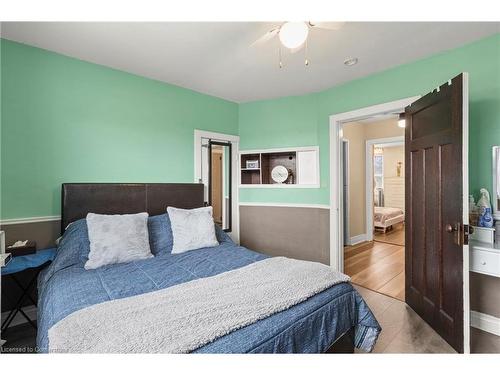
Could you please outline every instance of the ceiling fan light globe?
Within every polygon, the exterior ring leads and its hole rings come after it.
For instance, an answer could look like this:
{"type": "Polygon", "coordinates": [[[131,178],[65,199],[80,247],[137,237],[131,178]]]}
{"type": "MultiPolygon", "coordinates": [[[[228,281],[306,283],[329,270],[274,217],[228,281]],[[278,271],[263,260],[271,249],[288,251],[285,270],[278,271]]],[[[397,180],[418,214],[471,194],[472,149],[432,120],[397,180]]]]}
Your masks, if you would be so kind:
{"type": "Polygon", "coordinates": [[[302,45],[306,40],[308,36],[309,28],[305,22],[287,22],[281,26],[279,33],[279,38],[284,47],[291,49],[296,48],[302,45]]]}

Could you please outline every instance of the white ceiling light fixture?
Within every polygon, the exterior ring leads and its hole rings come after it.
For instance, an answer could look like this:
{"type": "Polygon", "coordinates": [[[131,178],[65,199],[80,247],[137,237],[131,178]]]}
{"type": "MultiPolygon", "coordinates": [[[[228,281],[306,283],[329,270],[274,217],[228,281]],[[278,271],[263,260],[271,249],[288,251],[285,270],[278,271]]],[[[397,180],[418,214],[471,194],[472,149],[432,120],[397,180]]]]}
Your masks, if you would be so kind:
{"type": "Polygon", "coordinates": [[[281,46],[286,47],[292,54],[300,50],[305,46],[305,57],[304,62],[305,66],[309,66],[308,52],[307,50],[309,31],[313,29],[336,30],[340,29],[344,24],[344,22],[286,22],[271,29],[250,45],[251,47],[263,44],[269,41],[278,35],[280,45],[278,53],[279,57],[279,68],[283,67],[281,51],[281,46]]]}
{"type": "Polygon", "coordinates": [[[305,42],[307,38],[309,33],[309,29],[308,25],[304,22],[285,22],[281,27],[279,33],[279,39],[283,46],[289,49],[294,49],[300,47],[305,42]]]}

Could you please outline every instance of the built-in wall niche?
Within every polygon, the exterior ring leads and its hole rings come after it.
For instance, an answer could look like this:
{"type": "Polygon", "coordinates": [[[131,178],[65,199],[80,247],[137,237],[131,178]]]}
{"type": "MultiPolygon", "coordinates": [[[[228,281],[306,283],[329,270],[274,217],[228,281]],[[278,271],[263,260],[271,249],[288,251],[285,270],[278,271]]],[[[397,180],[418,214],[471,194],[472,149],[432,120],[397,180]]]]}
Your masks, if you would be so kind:
{"type": "Polygon", "coordinates": [[[320,186],[319,167],[319,147],[315,146],[303,147],[244,151],[240,152],[240,187],[270,187],[274,188],[285,187],[306,187],[314,188],[320,186]]]}

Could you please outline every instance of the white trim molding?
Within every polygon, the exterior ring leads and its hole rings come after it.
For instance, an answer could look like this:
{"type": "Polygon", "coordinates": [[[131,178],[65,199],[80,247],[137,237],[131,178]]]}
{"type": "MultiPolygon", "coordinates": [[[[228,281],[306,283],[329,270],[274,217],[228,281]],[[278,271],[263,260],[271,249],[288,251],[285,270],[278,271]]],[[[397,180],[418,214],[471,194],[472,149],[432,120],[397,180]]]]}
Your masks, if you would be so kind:
{"type": "Polygon", "coordinates": [[[293,184],[280,184],[274,183],[272,184],[241,184],[237,187],[241,188],[245,188],[258,189],[262,188],[267,189],[299,189],[306,188],[304,189],[319,188],[320,184],[305,185],[293,184]]]}
{"type": "Polygon", "coordinates": [[[245,206],[268,207],[278,207],[301,208],[311,208],[326,209],[330,209],[330,205],[318,204],[311,204],[289,203],[267,202],[241,202],[240,201],[239,206],[245,206]]]}
{"type": "Polygon", "coordinates": [[[368,240],[367,237],[368,237],[367,234],[362,234],[358,235],[355,236],[351,237],[350,237],[349,241],[349,245],[355,245],[364,242],[368,240]]]}
{"type": "Polygon", "coordinates": [[[239,143],[240,137],[235,135],[219,133],[195,129],[194,132],[194,183],[202,183],[202,139],[211,139],[231,143],[232,152],[231,169],[231,183],[232,203],[231,207],[232,217],[232,221],[231,226],[232,230],[229,234],[234,241],[239,244],[239,211],[238,207],[239,199],[239,193],[238,184],[239,180],[238,176],[239,168],[239,143]]]}
{"type": "Polygon", "coordinates": [[[26,224],[44,222],[57,221],[61,220],[61,216],[57,215],[58,216],[44,216],[36,217],[16,218],[0,220],[0,225],[26,224]]]}
{"type": "Polygon", "coordinates": [[[283,152],[304,151],[318,151],[319,153],[319,146],[315,145],[310,145],[312,146],[306,146],[288,147],[278,148],[256,149],[250,149],[240,150],[240,154],[242,155],[247,154],[270,153],[283,152]]]}
{"type": "MultiPolygon", "coordinates": [[[[469,225],[469,84],[468,73],[464,72],[462,76],[462,216],[462,221],[463,225],[469,225]]],[[[463,270],[462,268],[463,280],[463,338],[464,342],[463,349],[465,354],[470,353],[470,322],[471,316],[470,311],[470,282],[469,277],[470,263],[469,256],[470,258],[469,246],[466,242],[462,247],[463,270]]],[[[450,79],[449,84],[452,84],[450,79]]]]}
{"type": "Polygon", "coordinates": [[[331,115],[329,125],[330,155],[330,204],[331,208],[330,213],[330,266],[336,270],[343,272],[343,220],[342,214],[343,210],[342,189],[343,184],[342,167],[342,150],[341,143],[343,139],[342,128],[344,123],[358,120],[378,114],[392,112],[403,112],[404,108],[420,98],[420,95],[403,99],[358,109],[352,111],[331,115]]]}
{"type": "Polygon", "coordinates": [[[470,326],[482,330],[495,335],[500,336],[500,318],[479,312],[475,311],[470,311],[470,326]]]}
{"type": "MultiPolygon", "coordinates": [[[[228,141],[232,143],[239,143],[240,136],[238,136],[220,133],[194,129],[194,159],[195,163],[194,178],[194,183],[199,183],[201,179],[201,154],[202,138],[224,141],[228,141]]],[[[238,150],[232,151],[238,156],[238,150]]]]}
{"type": "Polygon", "coordinates": [[[498,207],[498,201],[497,197],[498,193],[498,189],[497,182],[500,177],[499,171],[500,167],[498,163],[500,156],[500,146],[492,146],[492,165],[493,187],[492,192],[491,197],[492,195],[493,215],[494,220],[500,220],[500,207],[498,207]]]}

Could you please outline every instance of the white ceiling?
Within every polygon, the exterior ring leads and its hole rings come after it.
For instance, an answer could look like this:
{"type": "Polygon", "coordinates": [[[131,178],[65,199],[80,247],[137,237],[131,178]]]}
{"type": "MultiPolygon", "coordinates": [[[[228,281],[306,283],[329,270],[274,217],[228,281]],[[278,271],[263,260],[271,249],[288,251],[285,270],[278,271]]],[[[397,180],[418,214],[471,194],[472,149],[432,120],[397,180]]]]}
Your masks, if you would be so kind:
{"type": "Polygon", "coordinates": [[[1,37],[53,51],[80,59],[158,80],[237,102],[243,102],[316,92],[364,76],[465,44],[500,31],[500,23],[445,23],[412,22],[408,23],[370,22],[347,23],[338,31],[312,29],[309,40],[309,67],[304,67],[304,50],[291,55],[288,51],[283,53],[284,68],[278,69],[278,43],[277,38],[264,45],[256,47],[248,47],[255,40],[278,23],[251,23],[247,22],[221,23],[194,22],[178,23],[106,23],[4,22],[1,26],[1,37]],[[349,57],[358,57],[359,63],[352,67],[343,66],[343,61],[349,57]]]}

